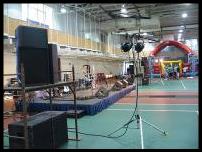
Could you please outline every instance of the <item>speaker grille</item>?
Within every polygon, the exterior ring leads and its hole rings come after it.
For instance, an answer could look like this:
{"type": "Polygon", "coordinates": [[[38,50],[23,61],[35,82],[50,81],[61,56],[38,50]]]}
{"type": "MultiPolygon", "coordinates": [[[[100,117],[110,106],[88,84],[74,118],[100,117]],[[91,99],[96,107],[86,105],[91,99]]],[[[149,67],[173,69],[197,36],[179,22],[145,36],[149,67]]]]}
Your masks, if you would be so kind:
{"type": "MultiPolygon", "coordinates": [[[[49,58],[48,46],[47,35],[47,31],[48,30],[39,28],[23,26],[19,26],[16,30],[16,38],[17,68],[17,74],[21,73],[21,64],[23,64],[25,76],[25,86],[33,86],[46,84],[50,83],[50,79],[49,58]]],[[[21,80],[21,76],[17,76],[19,77],[17,78],[21,80]]]]}

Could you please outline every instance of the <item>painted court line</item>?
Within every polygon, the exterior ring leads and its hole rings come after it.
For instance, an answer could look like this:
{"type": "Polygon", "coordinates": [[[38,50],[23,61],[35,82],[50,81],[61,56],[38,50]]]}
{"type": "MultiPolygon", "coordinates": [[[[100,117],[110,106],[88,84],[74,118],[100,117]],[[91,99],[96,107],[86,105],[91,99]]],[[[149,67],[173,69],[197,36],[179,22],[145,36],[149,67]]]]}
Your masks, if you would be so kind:
{"type": "MultiPolygon", "coordinates": [[[[197,113],[197,111],[193,110],[138,110],[141,111],[145,111],[158,112],[193,112],[197,113]]],[[[134,109],[107,109],[105,110],[116,111],[134,111],[134,109]]]]}
{"type": "Polygon", "coordinates": [[[164,86],[165,85],[161,77],[161,82],[163,85],[164,86]]]}
{"type": "Polygon", "coordinates": [[[186,88],[183,82],[182,81],[181,79],[180,81],[185,91],[186,88]]]}
{"type": "Polygon", "coordinates": [[[143,135],[142,124],[142,120],[140,116],[140,129],[141,143],[141,148],[144,149],[144,141],[143,143],[144,139],[143,141],[143,135]]]}

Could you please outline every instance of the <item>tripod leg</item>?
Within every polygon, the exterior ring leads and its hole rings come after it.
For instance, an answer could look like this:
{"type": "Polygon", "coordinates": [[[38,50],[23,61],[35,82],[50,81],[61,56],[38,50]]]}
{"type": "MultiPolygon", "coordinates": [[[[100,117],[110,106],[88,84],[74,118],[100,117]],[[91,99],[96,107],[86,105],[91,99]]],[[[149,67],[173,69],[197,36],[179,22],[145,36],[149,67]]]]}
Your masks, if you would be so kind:
{"type": "Polygon", "coordinates": [[[155,125],[152,124],[148,122],[143,119],[142,120],[142,121],[155,129],[162,133],[166,136],[168,133],[155,125]]]}
{"type": "Polygon", "coordinates": [[[128,126],[130,123],[134,121],[135,120],[131,120],[125,124],[121,127],[113,132],[107,135],[107,136],[111,136],[113,134],[117,132],[123,128],[128,126]]]}

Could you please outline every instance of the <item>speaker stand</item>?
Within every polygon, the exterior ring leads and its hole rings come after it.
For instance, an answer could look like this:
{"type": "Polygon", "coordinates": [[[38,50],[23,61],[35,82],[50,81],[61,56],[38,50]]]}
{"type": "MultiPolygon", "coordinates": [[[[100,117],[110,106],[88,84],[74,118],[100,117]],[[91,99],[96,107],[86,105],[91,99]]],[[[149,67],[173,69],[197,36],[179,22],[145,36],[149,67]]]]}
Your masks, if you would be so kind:
{"type": "MultiPolygon", "coordinates": [[[[140,77],[136,77],[136,84],[137,94],[136,99],[137,97],[136,101],[137,99],[136,103],[137,101],[136,110],[135,119],[137,123],[137,129],[140,129],[141,143],[141,149],[144,149],[144,145],[143,132],[142,122],[143,122],[151,127],[152,127],[161,133],[166,136],[167,134],[167,132],[155,125],[143,119],[142,118],[139,113],[138,102],[138,78],[140,77]]],[[[139,52],[138,54],[137,61],[137,65],[135,66],[136,68],[136,73],[139,74],[137,73],[141,72],[140,65],[139,52]],[[138,69],[139,66],[139,71],[138,69]]],[[[134,121],[134,118],[133,120],[128,123],[130,123],[134,121]]]]}

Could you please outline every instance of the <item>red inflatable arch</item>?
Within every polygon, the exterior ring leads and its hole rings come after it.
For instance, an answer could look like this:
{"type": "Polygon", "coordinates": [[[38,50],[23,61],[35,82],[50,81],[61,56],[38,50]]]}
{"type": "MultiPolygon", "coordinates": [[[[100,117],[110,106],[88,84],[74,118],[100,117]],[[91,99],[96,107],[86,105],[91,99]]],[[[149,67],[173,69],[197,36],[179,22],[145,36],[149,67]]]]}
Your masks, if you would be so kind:
{"type": "Polygon", "coordinates": [[[187,54],[192,53],[192,51],[189,47],[182,43],[177,41],[171,40],[166,40],[168,41],[164,41],[158,45],[157,45],[153,51],[151,51],[150,56],[154,56],[163,49],[167,46],[174,46],[181,49],[187,54]]]}

